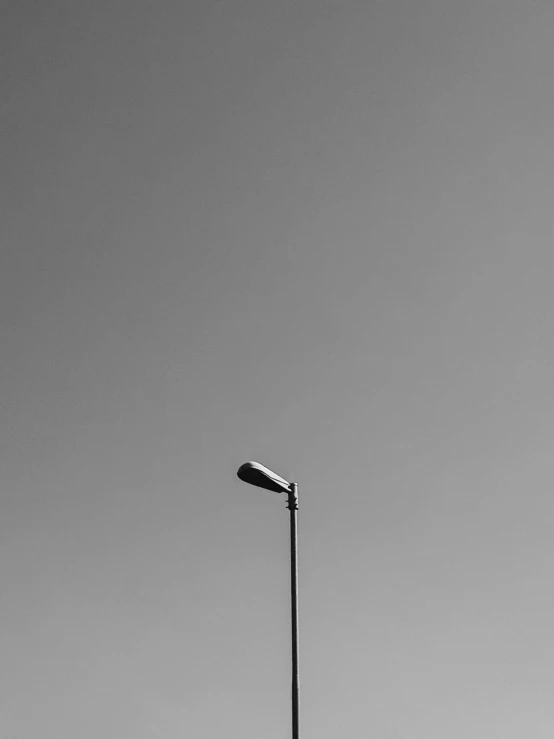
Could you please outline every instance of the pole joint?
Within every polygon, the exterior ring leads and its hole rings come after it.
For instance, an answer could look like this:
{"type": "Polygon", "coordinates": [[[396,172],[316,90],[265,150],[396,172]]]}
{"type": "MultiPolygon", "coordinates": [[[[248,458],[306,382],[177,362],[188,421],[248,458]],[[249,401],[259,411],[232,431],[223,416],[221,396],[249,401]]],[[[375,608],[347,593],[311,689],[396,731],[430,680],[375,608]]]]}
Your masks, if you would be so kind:
{"type": "Polygon", "coordinates": [[[288,496],[287,505],[288,510],[298,510],[298,487],[297,483],[290,483],[290,488],[288,492],[288,496]]]}

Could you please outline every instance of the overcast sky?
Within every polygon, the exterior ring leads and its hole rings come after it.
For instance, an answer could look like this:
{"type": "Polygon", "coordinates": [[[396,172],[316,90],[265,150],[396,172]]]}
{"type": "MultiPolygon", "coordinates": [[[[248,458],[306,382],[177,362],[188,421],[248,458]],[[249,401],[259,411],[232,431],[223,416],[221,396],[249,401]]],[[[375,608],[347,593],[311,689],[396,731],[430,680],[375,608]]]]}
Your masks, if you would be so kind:
{"type": "Polygon", "coordinates": [[[0,736],[10,739],[284,739],[290,732],[288,521],[284,498],[240,483],[235,469],[255,458],[300,485],[301,739],[551,739],[554,725],[554,287],[554,4],[546,0],[16,0],[1,8],[1,267],[0,736]]]}

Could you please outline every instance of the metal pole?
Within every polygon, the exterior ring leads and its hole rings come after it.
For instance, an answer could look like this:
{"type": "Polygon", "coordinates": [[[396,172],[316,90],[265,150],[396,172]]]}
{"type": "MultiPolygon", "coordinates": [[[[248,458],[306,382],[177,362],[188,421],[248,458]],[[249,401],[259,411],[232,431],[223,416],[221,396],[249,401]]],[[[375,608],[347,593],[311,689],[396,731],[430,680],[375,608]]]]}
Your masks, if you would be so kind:
{"type": "Polygon", "coordinates": [[[297,545],[297,521],[298,499],[298,483],[291,483],[288,495],[288,508],[290,512],[290,538],[291,560],[291,624],[292,646],[292,739],[299,739],[299,669],[298,648],[299,644],[298,623],[298,568],[297,545]]]}

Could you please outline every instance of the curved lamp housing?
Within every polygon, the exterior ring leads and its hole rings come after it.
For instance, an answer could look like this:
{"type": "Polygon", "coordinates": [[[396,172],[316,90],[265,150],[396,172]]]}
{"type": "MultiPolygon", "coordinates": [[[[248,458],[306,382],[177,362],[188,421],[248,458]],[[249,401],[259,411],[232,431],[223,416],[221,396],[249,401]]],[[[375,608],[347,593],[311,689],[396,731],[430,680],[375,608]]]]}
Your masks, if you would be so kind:
{"type": "Polygon", "coordinates": [[[250,461],[245,463],[238,469],[237,474],[240,479],[245,482],[277,493],[291,492],[290,483],[260,463],[254,461],[250,461]]]}

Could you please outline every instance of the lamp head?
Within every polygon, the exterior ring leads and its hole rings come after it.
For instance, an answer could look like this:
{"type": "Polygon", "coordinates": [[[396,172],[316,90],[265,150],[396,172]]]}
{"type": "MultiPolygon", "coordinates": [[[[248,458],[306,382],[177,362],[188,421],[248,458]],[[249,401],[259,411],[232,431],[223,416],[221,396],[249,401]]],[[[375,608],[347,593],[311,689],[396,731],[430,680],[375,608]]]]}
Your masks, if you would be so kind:
{"type": "Polygon", "coordinates": [[[248,483],[277,493],[290,492],[291,490],[290,483],[260,463],[253,461],[249,461],[240,466],[237,472],[238,477],[243,481],[248,483]]]}

